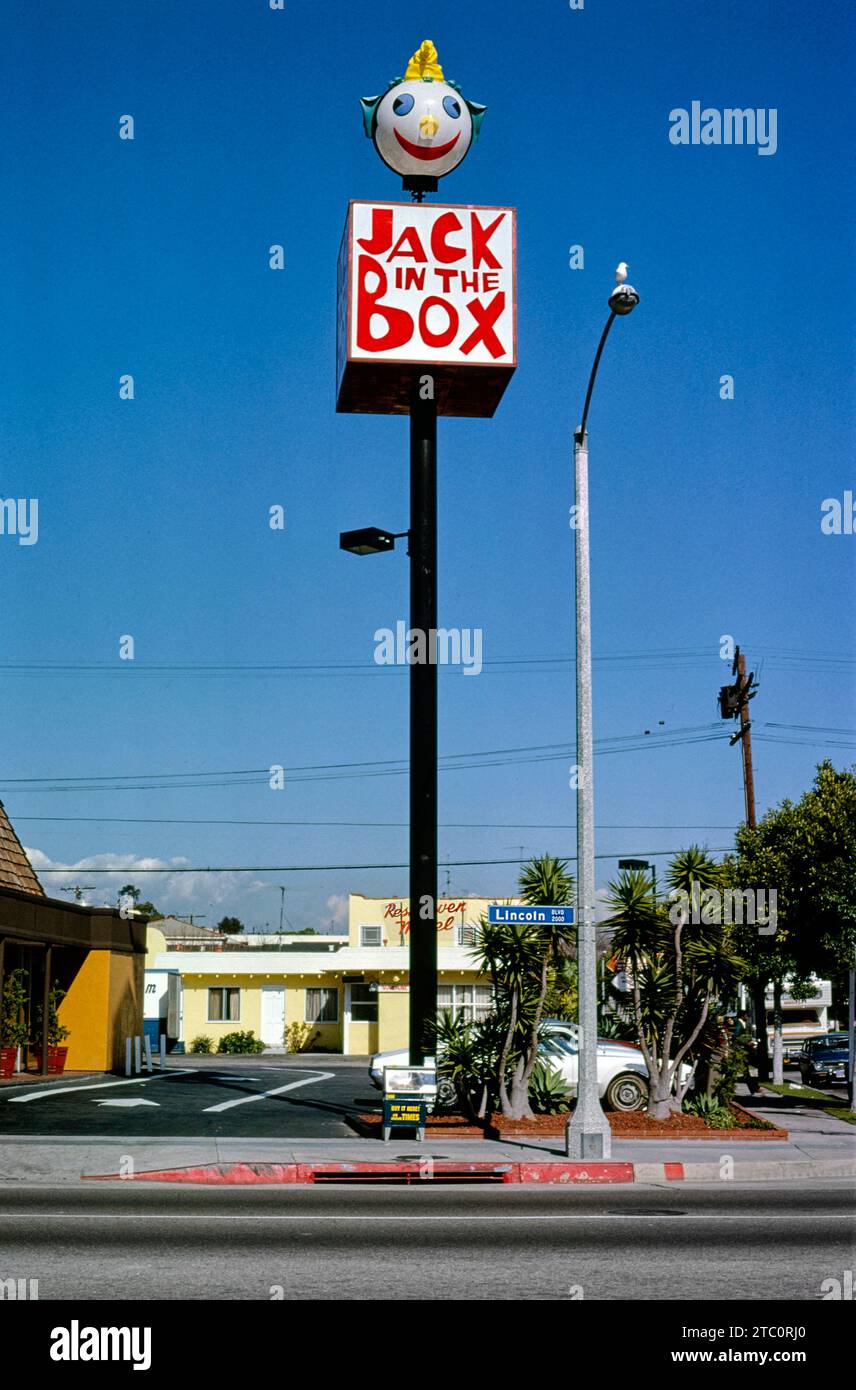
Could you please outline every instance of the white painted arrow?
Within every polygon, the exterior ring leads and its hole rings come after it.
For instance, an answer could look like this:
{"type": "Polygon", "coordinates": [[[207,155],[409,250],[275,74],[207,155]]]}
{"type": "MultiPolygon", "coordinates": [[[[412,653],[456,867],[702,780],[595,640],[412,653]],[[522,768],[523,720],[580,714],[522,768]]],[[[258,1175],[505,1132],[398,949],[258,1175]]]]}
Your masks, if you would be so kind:
{"type": "Polygon", "coordinates": [[[111,1107],[134,1108],[144,1106],[159,1108],[159,1103],[149,1100],[141,1098],[113,1098],[111,1099],[99,1099],[92,1102],[97,1105],[111,1107]]]}

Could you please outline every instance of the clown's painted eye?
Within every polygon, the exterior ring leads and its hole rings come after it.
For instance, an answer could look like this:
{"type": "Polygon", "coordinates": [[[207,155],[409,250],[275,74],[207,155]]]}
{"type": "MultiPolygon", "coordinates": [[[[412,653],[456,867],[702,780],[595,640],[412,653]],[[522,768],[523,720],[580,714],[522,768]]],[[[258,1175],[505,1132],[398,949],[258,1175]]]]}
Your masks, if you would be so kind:
{"type": "Polygon", "coordinates": [[[456,119],[460,117],[461,113],[461,108],[459,102],[454,98],[450,96],[446,96],[443,100],[443,105],[444,109],[449,116],[456,119]]]}
{"type": "Polygon", "coordinates": [[[413,109],[414,103],[414,97],[410,94],[405,94],[396,98],[393,103],[393,110],[396,115],[403,116],[407,114],[413,109]]]}

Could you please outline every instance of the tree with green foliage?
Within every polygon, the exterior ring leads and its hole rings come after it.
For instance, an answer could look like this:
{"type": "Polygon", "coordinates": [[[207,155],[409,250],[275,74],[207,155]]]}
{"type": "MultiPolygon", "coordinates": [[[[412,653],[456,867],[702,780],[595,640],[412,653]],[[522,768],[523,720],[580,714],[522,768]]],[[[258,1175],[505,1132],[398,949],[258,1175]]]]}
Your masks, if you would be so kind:
{"type": "MultiPolygon", "coordinates": [[[[761,932],[750,922],[738,927],[739,949],[749,964],[749,976],[762,1000],[766,986],[772,982],[774,994],[774,1080],[782,1081],[781,996],[785,976],[791,977],[791,993],[808,995],[810,975],[827,978],[852,967],[856,956],[856,766],[838,771],[827,758],[818,765],[813,786],[796,803],[786,799],[766,813],[753,831],[743,824],[736,836],[736,852],[729,871],[742,886],[777,892],[775,932],[761,932]]],[[[765,1029],[766,1019],[761,1013],[760,1029],[765,1029]]]]}
{"type": "Polygon", "coordinates": [[[232,916],[224,916],[217,925],[217,930],[225,934],[234,935],[240,934],[244,932],[244,925],[242,921],[236,917],[232,916]]]}

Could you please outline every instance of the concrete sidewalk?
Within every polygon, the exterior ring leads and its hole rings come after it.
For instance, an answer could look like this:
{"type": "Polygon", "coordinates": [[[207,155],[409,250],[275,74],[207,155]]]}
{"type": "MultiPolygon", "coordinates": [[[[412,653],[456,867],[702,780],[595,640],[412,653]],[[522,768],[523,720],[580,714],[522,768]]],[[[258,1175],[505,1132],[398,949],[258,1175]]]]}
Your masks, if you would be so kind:
{"type": "Polygon", "coordinates": [[[395,1139],[386,1144],[375,1138],[352,1137],[295,1140],[291,1138],[196,1138],[135,1135],[99,1138],[41,1135],[0,1136],[0,1184],[51,1184],[98,1180],[233,1182],[308,1182],[353,1179],[360,1171],[381,1181],[384,1173],[423,1180],[467,1171],[471,1177],[517,1182],[771,1182],[788,1179],[856,1178],[856,1127],[798,1100],[769,1093],[752,1098],[740,1096],[741,1104],[761,1117],[781,1123],[789,1130],[789,1140],[729,1141],[727,1137],[698,1140],[613,1140],[611,1159],[606,1163],[572,1164],[565,1158],[562,1140],[555,1138],[495,1141],[447,1138],[425,1141],[395,1139]]]}
{"type": "Polygon", "coordinates": [[[361,1169],[365,1174],[396,1170],[401,1174],[441,1178],[464,1169],[490,1177],[504,1168],[510,1175],[504,1181],[571,1182],[777,1181],[783,1179],[852,1178],[856,1183],[856,1133],[817,1134],[810,1131],[787,1142],[669,1141],[614,1141],[609,1163],[569,1164],[559,1140],[519,1141],[393,1140],[388,1143],[362,1138],[302,1140],[153,1138],[141,1134],[101,1140],[21,1136],[0,1141],[0,1183],[57,1184],[104,1178],[142,1181],[293,1182],[330,1181],[337,1171],[352,1180],[361,1169]]]}

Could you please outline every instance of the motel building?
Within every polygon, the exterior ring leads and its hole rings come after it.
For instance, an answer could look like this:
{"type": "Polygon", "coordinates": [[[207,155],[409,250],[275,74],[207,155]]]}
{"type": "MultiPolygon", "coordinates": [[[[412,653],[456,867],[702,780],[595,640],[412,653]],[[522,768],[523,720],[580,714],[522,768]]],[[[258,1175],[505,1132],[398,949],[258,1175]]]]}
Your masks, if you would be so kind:
{"type": "MultiPolygon", "coordinates": [[[[283,1048],[285,1027],[292,1022],[310,1023],[318,1034],[310,1049],[360,1056],[408,1046],[408,945],[410,926],[409,901],[405,898],[372,898],[353,893],[349,895],[348,936],[290,937],[282,949],[255,948],[252,934],[233,948],[171,950],[155,922],[148,927],[147,979],[151,996],[164,995],[164,977],[180,977],[180,1040],[188,1051],[193,1038],[204,1034],[215,1044],[226,1033],[250,1029],[271,1048],[283,1048]]],[[[448,1010],[465,1019],[478,1019],[488,1012],[491,1000],[490,981],[479,972],[472,955],[474,932],[491,902],[516,903],[520,899],[442,898],[438,906],[438,1011],[448,1010]]]]}

